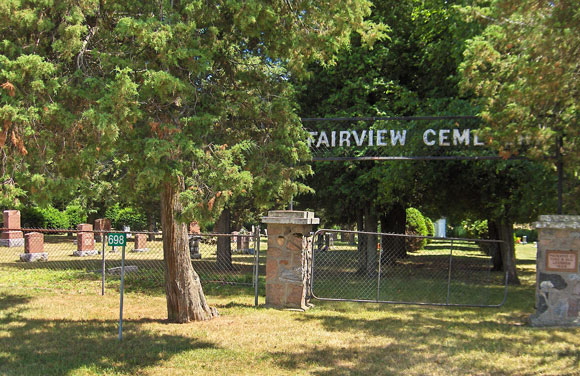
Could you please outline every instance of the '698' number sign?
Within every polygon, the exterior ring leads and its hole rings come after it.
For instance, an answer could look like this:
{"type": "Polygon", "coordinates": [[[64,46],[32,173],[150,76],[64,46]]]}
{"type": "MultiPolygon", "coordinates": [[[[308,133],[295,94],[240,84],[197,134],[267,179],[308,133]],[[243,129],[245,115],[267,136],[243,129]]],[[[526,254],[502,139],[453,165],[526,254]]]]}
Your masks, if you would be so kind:
{"type": "Polygon", "coordinates": [[[107,236],[107,244],[110,246],[125,246],[126,244],[126,234],[124,233],[108,233],[107,236]]]}

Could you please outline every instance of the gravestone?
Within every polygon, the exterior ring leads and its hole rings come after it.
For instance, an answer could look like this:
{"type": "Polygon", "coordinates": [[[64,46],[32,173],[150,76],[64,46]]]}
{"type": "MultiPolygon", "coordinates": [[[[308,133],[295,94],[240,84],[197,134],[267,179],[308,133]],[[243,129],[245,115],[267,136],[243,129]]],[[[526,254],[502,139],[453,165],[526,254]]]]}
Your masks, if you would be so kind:
{"type": "Polygon", "coordinates": [[[236,248],[238,253],[249,253],[250,251],[250,238],[249,233],[248,235],[246,231],[239,231],[237,235],[236,248]]]}
{"type": "Polygon", "coordinates": [[[135,234],[134,239],[134,247],[133,252],[146,252],[149,250],[146,246],[147,242],[147,235],[145,234],[135,234]]]}
{"type": "Polygon", "coordinates": [[[95,242],[93,230],[93,226],[90,224],[79,224],[77,227],[77,251],[73,252],[73,256],[82,257],[90,256],[99,254],[95,247],[95,242]]]}
{"type": "Polygon", "coordinates": [[[188,229],[188,239],[190,254],[191,259],[201,259],[202,257],[200,250],[200,242],[202,237],[198,235],[202,232],[201,231],[199,223],[194,221],[189,224],[188,229]]]}
{"type": "Polygon", "coordinates": [[[25,234],[25,253],[20,254],[20,260],[24,262],[44,261],[48,261],[48,256],[47,252],[44,252],[44,238],[43,234],[36,232],[33,232],[25,234]]]}
{"type": "Polygon", "coordinates": [[[309,271],[307,266],[311,261],[311,255],[309,243],[309,235],[312,230],[312,226],[319,223],[319,218],[315,218],[313,212],[299,211],[268,211],[268,216],[261,219],[268,225],[268,246],[266,258],[266,305],[278,308],[308,309],[309,306],[306,301],[306,295],[310,281],[309,271]]]}
{"type": "MultiPolygon", "coordinates": [[[[94,225],[94,230],[97,231],[110,232],[112,227],[111,226],[111,220],[107,218],[99,218],[101,219],[96,219],[94,225]]],[[[95,241],[98,242],[102,242],[106,234],[102,233],[95,233],[95,241]]]]}
{"type": "Polygon", "coordinates": [[[541,216],[535,226],[538,230],[538,238],[536,268],[536,313],[531,315],[530,320],[532,326],[580,326],[580,272],[579,267],[580,245],[580,216],[552,215],[541,216]]]}
{"type": "Polygon", "coordinates": [[[3,227],[9,229],[2,232],[0,240],[0,246],[7,247],[20,247],[24,246],[24,237],[21,229],[20,210],[5,210],[3,213],[3,220],[4,222],[3,227]]]}

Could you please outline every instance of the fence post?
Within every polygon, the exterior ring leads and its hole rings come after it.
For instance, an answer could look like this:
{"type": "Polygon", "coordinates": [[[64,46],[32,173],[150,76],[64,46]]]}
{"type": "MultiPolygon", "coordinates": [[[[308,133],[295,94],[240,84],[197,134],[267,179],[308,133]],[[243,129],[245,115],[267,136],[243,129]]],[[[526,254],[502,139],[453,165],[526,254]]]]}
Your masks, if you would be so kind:
{"type": "Polygon", "coordinates": [[[255,307],[259,306],[258,305],[259,285],[259,264],[260,242],[260,228],[261,227],[257,226],[255,234],[255,248],[254,277],[254,285],[255,303],[255,307]]]}
{"type": "Polygon", "coordinates": [[[261,220],[268,225],[268,242],[266,266],[266,305],[277,308],[290,308],[307,309],[306,298],[307,281],[309,277],[308,263],[308,237],[314,224],[319,224],[319,218],[315,218],[313,212],[299,211],[269,211],[268,216],[261,220]]]}
{"type": "Polygon", "coordinates": [[[446,304],[449,305],[450,303],[450,289],[452,273],[452,269],[453,251],[453,240],[451,240],[450,253],[449,258],[448,275],[448,279],[447,283],[448,283],[447,289],[447,293],[446,304]]]}
{"type": "Polygon", "coordinates": [[[107,241],[107,236],[103,233],[101,233],[102,251],[102,296],[106,295],[105,294],[105,253],[106,255],[105,249],[105,245],[107,241]]]}

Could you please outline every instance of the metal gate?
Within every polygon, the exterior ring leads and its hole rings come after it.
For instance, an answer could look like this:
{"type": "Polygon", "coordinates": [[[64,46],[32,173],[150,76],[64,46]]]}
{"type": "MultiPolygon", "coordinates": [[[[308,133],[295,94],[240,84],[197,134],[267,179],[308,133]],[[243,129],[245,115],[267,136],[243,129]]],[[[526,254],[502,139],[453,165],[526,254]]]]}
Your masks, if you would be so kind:
{"type": "Polygon", "coordinates": [[[432,305],[486,307],[498,307],[504,304],[507,298],[507,273],[493,271],[493,258],[498,256],[500,241],[476,239],[441,238],[394,234],[321,229],[316,232],[312,244],[312,254],[310,292],[312,297],[321,300],[432,305]]]}

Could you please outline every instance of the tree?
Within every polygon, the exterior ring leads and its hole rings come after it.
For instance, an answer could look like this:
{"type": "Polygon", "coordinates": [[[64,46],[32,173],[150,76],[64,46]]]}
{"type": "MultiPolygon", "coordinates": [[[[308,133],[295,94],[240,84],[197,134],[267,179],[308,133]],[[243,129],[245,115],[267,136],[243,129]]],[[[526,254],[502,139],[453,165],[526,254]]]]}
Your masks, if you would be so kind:
{"type": "MultiPolygon", "coordinates": [[[[580,58],[577,35],[580,31],[580,11],[575,1],[525,1],[497,0],[490,2],[477,2],[474,6],[463,8],[465,14],[479,21],[486,26],[482,34],[470,40],[461,67],[463,89],[475,94],[481,107],[481,115],[486,122],[487,135],[504,155],[522,155],[542,161],[546,160],[559,171],[560,177],[564,177],[564,167],[574,186],[571,195],[567,196],[567,211],[573,212],[577,211],[578,168],[580,132],[578,121],[579,83],[577,63],[580,58]]],[[[562,198],[558,209],[562,212],[562,198]]]]}
{"type": "MultiPolygon", "coordinates": [[[[472,23],[465,23],[450,2],[406,0],[402,1],[383,1],[375,4],[371,19],[390,26],[389,40],[377,43],[370,49],[361,43],[355,34],[350,47],[340,52],[336,65],[328,67],[313,65],[312,79],[303,83],[300,100],[303,117],[405,116],[465,114],[466,100],[459,97],[457,67],[461,59],[465,39],[476,31],[472,23]]],[[[375,216],[380,219],[382,231],[405,233],[406,207],[422,204],[420,192],[432,184],[423,177],[425,168],[435,169],[433,162],[429,165],[406,162],[366,162],[322,163],[318,162],[314,165],[315,175],[306,183],[316,190],[316,196],[300,198],[301,204],[312,207],[314,201],[325,210],[324,214],[337,223],[357,220],[359,230],[375,232],[379,226],[375,216]]],[[[418,123],[326,123],[318,124],[328,129],[343,129],[346,124],[351,129],[360,129],[401,126],[409,128],[425,126],[418,123]]],[[[392,262],[406,255],[403,238],[391,243],[391,247],[385,253],[385,261],[392,262]]],[[[376,251],[376,240],[369,239],[368,245],[361,244],[361,265],[366,265],[367,255],[376,251]]],[[[415,145],[407,145],[404,150],[395,150],[394,154],[422,155],[415,145]]],[[[367,155],[368,150],[357,150],[362,155],[367,155]]],[[[305,123],[308,128],[317,124],[305,123]]]]}
{"type": "Polygon", "coordinates": [[[0,80],[2,91],[0,112],[3,173],[31,194],[40,191],[53,194],[59,189],[71,192],[100,164],[113,160],[119,161],[120,184],[127,184],[130,177],[136,193],[150,188],[160,193],[166,275],[165,285],[169,321],[181,322],[210,319],[217,313],[206,304],[198,276],[192,268],[187,247],[187,220],[194,217],[218,215],[227,202],[255,184],[261,184],[278,172],[281,176],[269,181],[273,193],[264,198],[288,196],[297,190],[297,183],[287,183],[292,178],[307,173],[309,168],[299,164],[308,154],[304,133],[295,114],[289,78],[301,74],[306,63],[312,59],[330,62],[337,47],[347,43],[352,29],[359,30],[370,43],[381,35],[381,27],[363,21],[370,8],[370,2],[310,1],[161,1],[150,2],[89,0],[82,2],[3,2],[0,6],[0,80]]]}

